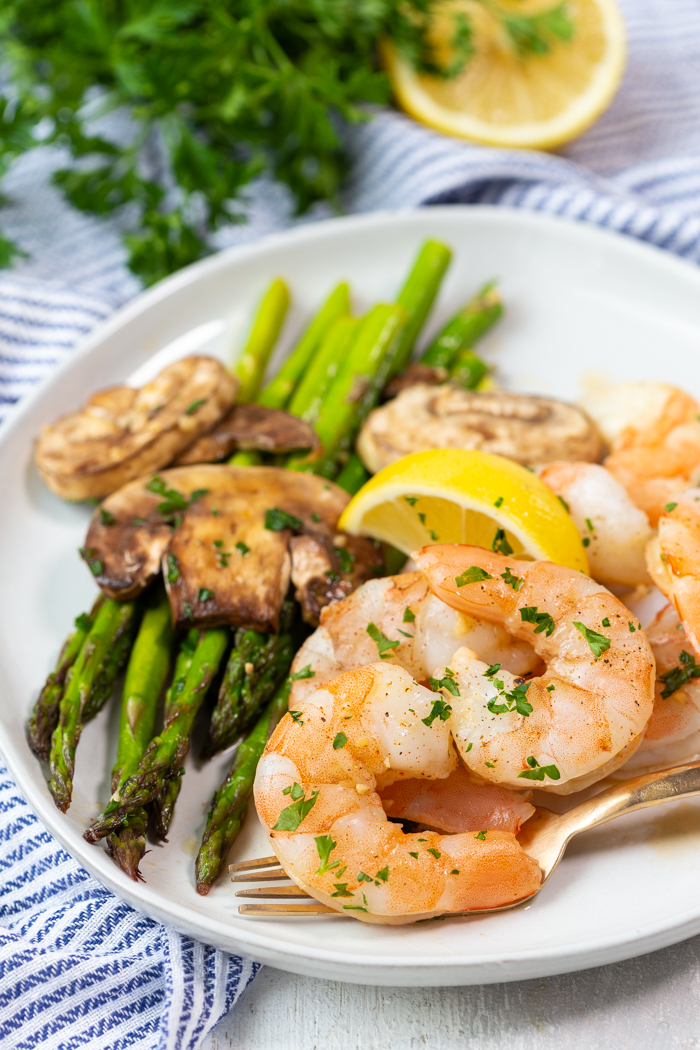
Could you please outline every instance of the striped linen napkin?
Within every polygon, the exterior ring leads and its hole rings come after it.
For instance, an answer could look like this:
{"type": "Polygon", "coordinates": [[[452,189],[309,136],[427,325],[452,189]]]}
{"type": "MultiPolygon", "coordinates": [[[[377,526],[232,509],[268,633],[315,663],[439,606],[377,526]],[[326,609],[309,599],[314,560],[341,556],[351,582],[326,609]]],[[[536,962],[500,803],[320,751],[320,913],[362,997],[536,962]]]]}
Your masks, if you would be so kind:
{"type": "MultiPolygon", "coordinates": [[[[700,6],[696,0],[622,0],[629,33],[630,60],[623,86],[611,109],[595,127],[559,156],[473,147],[438,135],[390,111],[379,111],[370,123],[345,131],[355,162],[344,200],[347,211],[358,212],[435,203],[485,203],[527,208],[616,229],[700,263],[700,93],[696,87],[700,50],[700,6]]],[[[253,964],[199,944],[141,916],[104,889],[73,861],[30,812],[4,767],[0,766],[0,1032],[0,1042],[16,1050],[43,1046],[55,1050],[80,1047],[195,1050],[256,972],[253,964]]],[[[3,190],[11,202],[2,211],[5,230],[30,256],[0,280],[0,416],[99,322],[139,290],[125,266],[118,225],[81,215],[66,206],[47,178],[65,159],[46,149],[23,158],[4,180],[3,190]]],[[[240,244],[293,223],[289,201],[280,188],[262,180],[251,195],[248,226],[231,228],[218,234],[217,247],[240,244]]],[[[327,214],[321,207],[308,222],[327,214]]]]}

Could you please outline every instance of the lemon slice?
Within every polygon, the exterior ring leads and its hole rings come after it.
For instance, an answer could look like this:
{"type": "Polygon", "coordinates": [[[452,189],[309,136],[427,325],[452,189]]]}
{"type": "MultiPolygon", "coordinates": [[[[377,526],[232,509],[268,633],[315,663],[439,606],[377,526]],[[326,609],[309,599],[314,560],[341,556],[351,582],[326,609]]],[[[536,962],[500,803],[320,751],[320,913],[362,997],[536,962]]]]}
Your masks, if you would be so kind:
{"type": "Polygon", "coordinates": [[[475,450],[437,449],[409,455],[381,470],[364,485],[347,506],[339,522],[340,529],[352,534],[367,535],[390,544],[408,555],[426,544],[441,542],[467,543],[534,560],[549,560],[588,573],[588,561],[578,530],[561,502],[533,473],[512,461],[497,455],[475,450]]]}
{"type": "MultiPolygon", "coordinates": [[[[564,41],[548,35],[548,53],[519,55],[510,37],[485,4],[467,0],[449,0],[435,20],[433,36],[439,61],[449,64],[455,13],[466,15],[472,28],[474,52],[462,73],[450,80],[417,73],[389,41],[383,44],[383,57],[399,104],[415,118],[445,133],[491,145],[512,148],[546,149],[561,145],[582,133],[607,109],[619,86],[625,67],[626,47],[624,21],[614,0],[570,0],[566,8],[574,27],[572,39],[564,41]]],[[[552,0],[502,0],[499,6],[506,14],[518,17],[553,8],[552,0]]]]}

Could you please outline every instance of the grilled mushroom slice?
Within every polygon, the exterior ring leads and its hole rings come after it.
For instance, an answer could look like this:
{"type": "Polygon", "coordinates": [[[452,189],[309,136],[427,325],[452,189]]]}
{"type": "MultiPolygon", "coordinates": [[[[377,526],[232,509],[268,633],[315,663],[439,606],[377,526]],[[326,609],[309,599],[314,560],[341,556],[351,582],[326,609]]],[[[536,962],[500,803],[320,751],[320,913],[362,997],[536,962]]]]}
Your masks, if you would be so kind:
{"type": "Polygon", "coordinates": [[[329,536],[318,533],[294,536],[290,542],[291,560],[291,578],[296,590],[296,597],[302,606],[303,620],[318,627],[321,610],[331,602],[343,599],[363,583],[379,574],[383,564],[381,549],[372,541],[366,538],[340,534],[329,536]]]}
{"type": "Polygon", "coordinates": [[[308,423],[285,411],[251,403],[233,406],[209,433],[199,438],[190,446],[180,453],[173,465],[177,466],[221,461],[236,450],[256,450],[271,453],[283,453],[305,449],[313,450],[318,446],[318,440],[314,428],[308,423]]]}
{"type": "MultiPolygon", "coordinates": [[[[106,595],[120,599],[133,596],[149,584],[162,566],[176,626],[230,624],[264,631],[277,630],[281,605],[289,587],[291,568],[290,542],[297,533],[328,539],[338,549],[337,522],[350,497],[341,488],[316,476],[272,467],[235,467],[224,465],[204,465],[175,468],[134,481],[107,499],[93,515],[82,554],[106,595]]],[[[335,553],[340,564],[344,557],[335,553]]]]}
{"type": "Polygon", "coordinates": [[[65,416],[43,429],[35,448],[35,461],[43,479],[54,493],[69,500],[100,499],[132,480],[168,465],[176,455],[201,435],[209,431],[229,409],[235,397],[237,382],[217,359],[193,355],[168,366],[150,383],[139,389],[117,387],[94,394],[80,411],[65,416]]]}
{"type": "Polygon", "coordinates": [[[479,449],[504,456],[524,465],[542,464],[555,460],[580,460],[597,462],[603,454],[603,443],[592,421],[579,407],[558,400],[503,392],[479,393],[465,390],[448,383],[440,386],[417,384],[405,390],[394,399],[370,414],[363,427],[357,445],[358,452],[367,468],[374,473],[410,453],[437,448],[479,449]]]}

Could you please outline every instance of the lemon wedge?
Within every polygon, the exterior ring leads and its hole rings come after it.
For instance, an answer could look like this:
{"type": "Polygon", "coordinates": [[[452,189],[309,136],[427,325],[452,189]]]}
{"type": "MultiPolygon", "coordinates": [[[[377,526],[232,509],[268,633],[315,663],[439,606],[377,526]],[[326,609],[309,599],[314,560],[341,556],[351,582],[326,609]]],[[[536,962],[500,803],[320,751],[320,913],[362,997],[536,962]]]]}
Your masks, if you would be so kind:
{"type": "Polygon", "coordinates": [[[578,530],[561,502],[537,476],[518,464],[501,456],[474,450],[438,449],[409,455],[381,470],[364,485],[347,506],[339,522],[339,529],[355,535],[367,535],[390,544],[407,554],[427,544],[442,542],[468,543],[523,558],[552,561],[588,573],[588,561],[578,530]]]}
{"type": "MultiPolygon", "coordinates": [[[[474,51],[463,71],[451,80],[417,73],[390,42],[382,44],[382,55],[399,105],[415,118],[448,134],[499,147],[545,149],[556,147],[580,135],[607,109],[621,83],[626,57],[625,25],[615,0],[570,0],[565,7],[573,25],[571,40],[548,37],[548,52],[521,54],[488,4],[467,0],[447,0],[436,18],[432,33],[437,56],[444,65],[450,62],[455,13],[469,20],[474,51]]],[[[499,0],[500,14],[517,18],[552,9],[552,0],[499,0]]]]}

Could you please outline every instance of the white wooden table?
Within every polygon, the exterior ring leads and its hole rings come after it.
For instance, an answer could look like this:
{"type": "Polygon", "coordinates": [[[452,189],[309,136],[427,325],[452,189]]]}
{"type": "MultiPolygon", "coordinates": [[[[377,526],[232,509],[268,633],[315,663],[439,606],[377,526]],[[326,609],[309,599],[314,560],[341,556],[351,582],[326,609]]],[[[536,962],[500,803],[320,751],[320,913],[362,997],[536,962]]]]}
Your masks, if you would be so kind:
{"type": "Polygon", "coordinates": [[[391,989],[319,981],[264,968],[230,1014],[217,1027],[205,1044],[205,1050],[674,1050],[700,1049],[700,936],[672,947],[635,960],[568,975],[499,985],[436,989],[391,989]]]}

